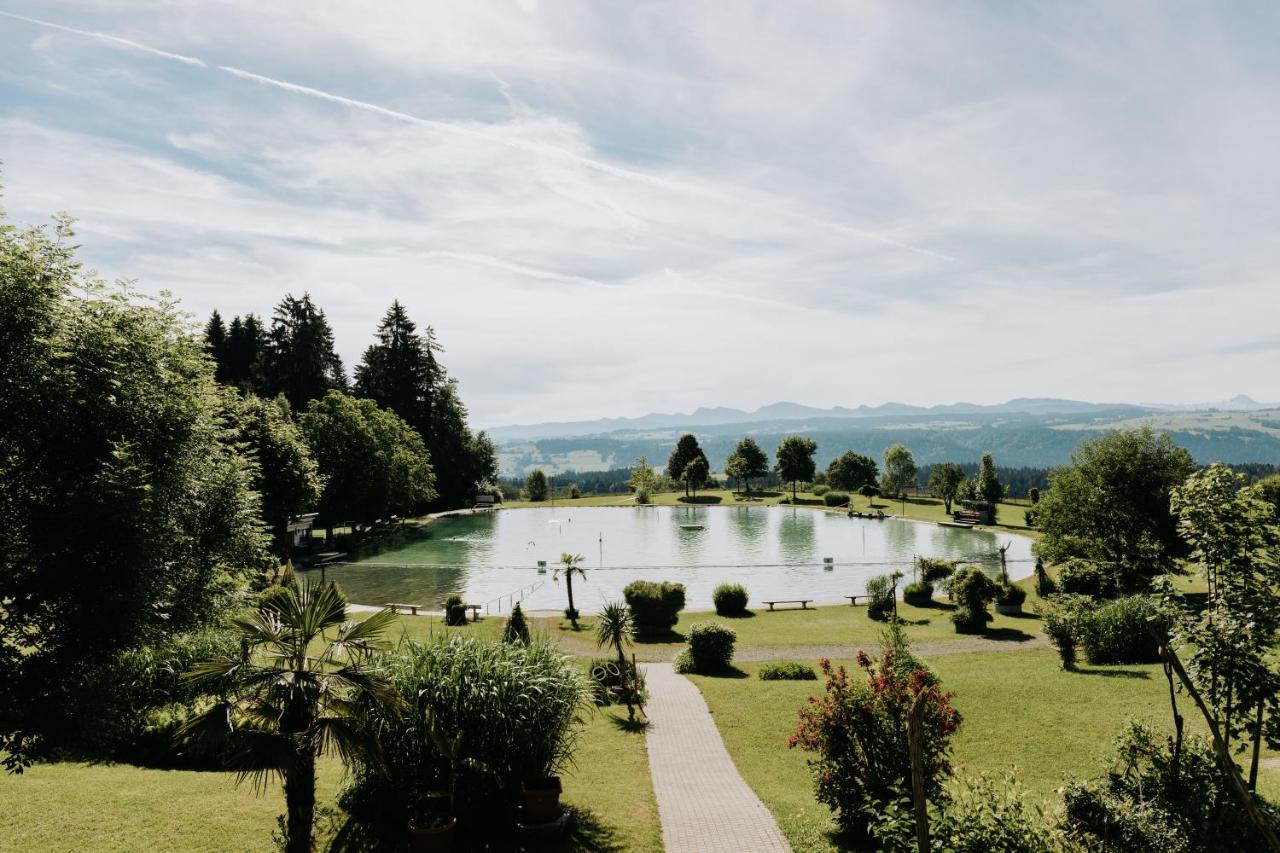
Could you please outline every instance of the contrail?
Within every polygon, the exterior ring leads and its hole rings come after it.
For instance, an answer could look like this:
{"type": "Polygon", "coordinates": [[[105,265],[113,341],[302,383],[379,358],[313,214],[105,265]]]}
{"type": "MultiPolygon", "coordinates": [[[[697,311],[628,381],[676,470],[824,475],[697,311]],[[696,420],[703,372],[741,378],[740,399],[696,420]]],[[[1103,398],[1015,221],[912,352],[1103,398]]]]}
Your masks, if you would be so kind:
{"type": "Polygon", "coordinates": [[[209,67],[205,62],[197,58],[158,49],[130,40],[100,32],[82,30],[38,19],[28,17],[0,10],[0,16],[77,35],[101,40],[152,55],[199,67],[209,67]]]}
{"type": "MultiPolygon", "coordinates": [[[[423,127],[498,144],[523,152],[566,160],[607,175],[680,194],[693,195],[737,206],[742,202],[726,194],[599,161],[556,146],[514,139],[451,123],[423,118],[368,102],[336,94],[307,86],[262,75],[232,66],[213,66],[198,58],[162,50],[106,33],[78,29],[0,10],[0,16],[125,47],[159,57],[203,68],[212,68],[239,78],[304,96],[318,99],[423,127]]],[[[774,208],[776,214],[817,227],[832,229],[857,238],[940,260],[955,263],[955,257],[930,249],[909,244],[877,233],[783,208],[774,208]]]]}
{"type": "Polygon", "coordinates": [[[559,273],[506,260],[486,254],[433,250],[413,253],[418,257],[447,259],[484,266],[514,273],[532,278],[561,282],[568,284],[586,285],[599,288],[610,288],[610,284],[587,277],[559,273]]]}

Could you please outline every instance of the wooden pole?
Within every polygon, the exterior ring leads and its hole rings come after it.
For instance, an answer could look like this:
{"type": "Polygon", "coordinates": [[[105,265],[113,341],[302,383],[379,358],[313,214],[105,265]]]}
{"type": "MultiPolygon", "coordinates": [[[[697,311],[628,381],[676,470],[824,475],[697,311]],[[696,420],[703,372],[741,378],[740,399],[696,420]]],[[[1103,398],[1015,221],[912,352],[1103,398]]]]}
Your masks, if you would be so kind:
{"type": "Polygon", "coordinates": [[[925,791],[923,757],[923,716],[926,691],[922,690],[915,698],[910,708],[908,716],[908,740],[911,764],[911,775],[918,853],[929,853],[930,848],[928,822],[927,804],[925,791]]]}
{"type": "Polygon", "coordinates": [[[1184,669],[1175,651],[1169,646],[1167,641],[1153,625],[1148,627],[1159,644],[1162,653],[1201,712],[1209,728],[1219,763],[1226,774],[1232,791],[1264,839],[1269,849],[1275,853],[1280,853],[1280,838],[1259,808],[1253,796],[1246,786],[1238,768],[1231,757],[1229,750],[1219,731],[1217,723],[1184,669]]]}

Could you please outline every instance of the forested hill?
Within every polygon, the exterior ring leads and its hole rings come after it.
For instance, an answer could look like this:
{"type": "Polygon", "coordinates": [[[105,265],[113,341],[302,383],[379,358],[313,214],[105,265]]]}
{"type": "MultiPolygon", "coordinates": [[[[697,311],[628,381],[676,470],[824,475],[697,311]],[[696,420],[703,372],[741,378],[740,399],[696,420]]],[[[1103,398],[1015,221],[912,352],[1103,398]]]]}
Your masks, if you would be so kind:
{"type": "MultiPolygon", "coordinates": [[[[1236,412],[1155,413],[1135,417],[1129,408],[1091,412],[1085,419],[1077,415],[985,414],[903,417],[821,418],[699,426],[692,428],[717,472],[737,441],[751,434],[770,455],[784,435],[800,432],[818,442],[817,462],[822,466],[847,449],[879,459],[886,447],[899,442],[910,448],[918,465],[944,461],[975,461],[988,450],[1005,466],[1048,467],[1064,464],[1081,440],[1105,430],[1148,424],[1169,434],[1199,462],[1280,463],[1280,411],[1236,412]]],[[[640,454],[657,463],[667,459],[680,430],[626,430],[600,435],[504,442],[498,449],[501,474],[518,476],[537,466],[549,472],[604,470],[629,466],[640,454]]]]}

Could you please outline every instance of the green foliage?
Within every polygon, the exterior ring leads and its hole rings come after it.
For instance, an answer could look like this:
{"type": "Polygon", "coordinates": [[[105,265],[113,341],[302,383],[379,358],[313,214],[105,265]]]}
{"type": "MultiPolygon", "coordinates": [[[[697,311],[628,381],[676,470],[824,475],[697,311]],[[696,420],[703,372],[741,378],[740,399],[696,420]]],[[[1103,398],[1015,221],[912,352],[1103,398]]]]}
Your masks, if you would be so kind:
{"type": "Polygon", "coordinates": [[[1085,595],[1097,599],[1114,597],[1118,591],[1117,573],[1110,565],[1102,565],[1084,560],[1072,559],[1063,564],[1059,570],[1058,585],[1063,593],[1085,595]]]}
{"type": "Polygon", "coordinates": [[[461,595],[455,594],[451,594],[445,600],[443,607],[446,625],[451,626],[465,626],[467,622],[466,610],[464,606],[464,601],[461,595]]]}
{"type": "Polygon", "coordinates": [[[1034,571],[1034,578],[1036,595],[1042,598],[1046,598],[1057,591],[1057,584],[1049,575],[1046,570],[1042,558],[1037,558],[1034,571]]]}
{"type": "Polygon", "coordinates": [[[956,562],[939,558],[917,557],[915,567],[917,576],[926,583],[934,584],[949,578],[954,572],[956,568],[956,562]]]}
{"type": "Polygon", "coordinates": [[[879,621],[885,621],[896,614],[896,578],[891,575],[876,575],[867,580],[864,589],[869,598],[867,608],[867,613],[870,618],[879,621]]]}
{"type": "Polygon", "coordinates": [[[1094,600],[1088,596],[1067,593],[1052,595],[1040,608],[1040,615],[1043,621],[1043,630],[1059,654],[1063,670],[1070,670],[1074,668],[1077,658],[1077,648],[1080,642],[1078,626],[1081,619],[1094,605],[1094,600]]]}
{"type": "Polygon", "coordinates": [[[1136,595],[1102,602],[1081,611],[1076,624],[1077,636],[1085,651],[1087,660],[1092,664],[1152,663],[1159,660],[1158,648],[1148,629],[1148,623],[1157,615],[1149,597],[1136,595]]]}
{"type": "Polygon", "coordinates": [[[713,592],[713,601],[716,613],[723,616],[741,616],[746,614],[749,599],[748,592],[745,586],[736,584],[719,584],[713,592]]]}
{"type": "Polygon", "coordinates": [[[568,606],[564,614],[571,622],[575,631],[578,627],[577,621],[579,613],[574,604],[573,591],[573,580],[575,575],[586,581],[586,570],[582,567],[583,557],[579,554],[562,553],[557,567],[553,575],[553,580],[558,580],[563,573],[566,583],[568,606]]]}
{"type": "Polygon", "coordinates": [[[768,474],[768,461],[767,456],[754,439],[747,437],[739,441],[726,461],[725,474],[737,482],[740,490],[751,491],[751,481],[763,478],[768,474]]]}
{"type": "Polygon", "coordinates": [[[722,672],[730,668],[732,662],[736,635],[734,631],[717,623],[695,623],[690,629],[688,637],[688,656],[683,662],[692,669],[677,669],[682,672],[693,672],[707,674],[722,672]]]}
{"type": "Polygon", "coordinates": [[[536,641],[529,646],[489,642],[476,638],[453,637],[421,643],[408,641],[381,659],[381,668],[392,684],[399,703],[368,715],[362,728],[378,737],[381,761],[361,761],[340,803],[357,819],[403,845],[405,817],[432,811],[429,804],[453,785],[456,815],[472,834],[505,850],[505,845],[491,838],[509,831],[522,783],[558,774],[570,764],[588,696],[587,685],[576,664],[553,647],[536,641]]]}
{"type": "Polygon", "coordinates": [[[952,504],[956,499],[961,486],[965,480],[964,470],[959,464],[951,462],[934,464],[931,469],[928,484],[930,494],[943,500],[945,512],[950,515],[952,504]]]}
{"type": "Polygon", "coordinates": [[[878,477],[878,468],[874,459],[848,450],[829,464],[827,471],[827,483],[831,488],[852,492],[867,484],[874,484],[878,477]]]}
{"type": "Polygon", "coordinates": [[[52,236],[41,229],[21,231],[0,223],[0,409],[0,607],[0,750],[10,768],[75,737],[82,727],[97,724],[79,713],[91,704],[83,693],[96,667],[129,647],[162,645],[168,636],[197,629],[235,604],[248,581],[266,566],[259,496],[251,489],[258,466],[241,452],[202,343],[189,334],[185,315],[167,298],[153,300],[125,285],[108,286],[80,273],[69,220],[63,219],[52,236]]]}
{"type": "Polygon", "coordinates": [[[223,400],[233,419],[243,448],[259,463],[252,485],[261,496],[263,518],[271,531],[276,551],[287,551],[287,526],[289,518],[315,506],[321,497],[324,481],[301,429],[295,420],[284,397],[267,401],[249,394],[242,400],[228,391],[223,400]]]}
{"type": "Polygon", "coordinates": [[[1050,473],[1051,487],[1036,506],[1036,522],[1044,537],[1036,544],[1036,552],[1050,562],[1061,563],[1075,556],[1114,568],[1120,592],[1139,591],[1168,568],[1172,559],[1185,553],[1170,506],[1170,494],[1195,468],[1190,454],[1165,435],[1147,428],[1109,433],[1081,444],[1072,456],[1072,464],[1050,473]]]}
{"type": "Polygon", "coordinates": [[[581,490],[577,484],[572,484],[569,489],[568,494],[568,499],[579,499],[581,496],[581,490]]]}
{"type": "MultiPolygon", "coordinates": [[[[826,495],[830,490],[829,486],[824,484],[820,485],[812,485],[811,491],[815,496],[822,497],[826,495]]],[[[819,475],[822,472],[818,472],[819,475]]]]}
{"type": "Polygon", "coordinates": [[[867,679],[862,685],[852,680],[844,667],[835,667],[825,658],[820,663],[825,682],[825,694],[811,698],[799,711],[800,725],[788,741],[791,748],[801,748],[815,755],[809,762],[815,779],[817,798],[834,811],[839,826],[856,843],[865,844],[876,816],[910,789],[910,758],[907,736],[908,710],[917,697],[923,695],[922,751],[926,797],[936,804],[942,799],[942,783],[950,775],[949,740],[962,721],[946,693],[920,669],[905,673],[894,662],[894,651],[885,648],[877,661],[860,652],[857,660],[867,679]]]}
{"type": "Polygon", "coordinates": [[[686,490],[694,493],[707,482],[709,475],[708,463],[705,456],[694,457],[684,468],[679,479],[685,484],[686,490]]]}
{"type": "Polygon", "coordinates": [[[333,333],[324,312],[315,305],[307,292],[299,299],[288,293],[276,307],[258,367],[259,394],[270,399],[282,394],[296,412],[332,391],[346,391],[347,381],[343,365],[335,350],[333,333]]]}
{"type": "Polygon", "coordinates": [[[948,594],[956,605],[956,610],[951,614],[951,619],[958,633],[981,633],[992,617],[987,608],[994,599],[998,591],[998,585],[981,568],[969,566],[957,570],[948,581],[948,594]]]}
{"type": "Polygon", "coordinates": [[[928,606],[932,601],[934,587],[930,583],[923,581],[918,581],[905,585],[903,592],[904,601],[915,606],[928,606]]]}
{"type": "Polygon", "coordinates": [[[1011,773],[1001,779],[985,776],[957,780],[947,791],[948,797],[930,827],[931,836],[939,841],[946,853],[1056,853],[1064,848],[1061,831],[1050,825],[1042,809],[1030,801],[1011,773]]]}
{"type": "Polygon", "coordinates": [[[624,588],[623,595],[634,618],[637,630],[642,633],[666,633],[678,622],[678,615],[685,605],[685,588],[683,584],[671,582],[658,582],[638,580],[630,583],[624,588]]]}
{"type": "Polygon", "coordinates": [[[393,514],[407,514],[415,507],[431,501],[436,495],[431,461],[420,435],[394,413],[380,408],[371,400],[354,398],[338,391],[331,391],[313,402],[301,419],[302,429],[326,481],[319,505],[323,521],[330,527],[346,521],[367,525],[390,518],[393,514]]]}
{"type": "Polygon", "coordinates": [[[900,495],[906,487],[914,485],[917,474],[917,466],[911,453],[903,444],[896,444],[885,449],[883,457],[883,473],[880,486],[884,494],[900,495]]]}
{"type": "Polygon", "coordinates": [[[816,680],[817,674],[811,665],[794,662],[772,662],[761,666],[758,672],[758,678],[763,681],[782,680],[816,680]]]}
{"type": "MultiPolygon", "coordinates": [[[[1131,721],[1116,741],[1114,756],[1102,773],[1092,779],[1070,782],[1063,790],[1065,812],[1062,823],[1070,838],[1088,849],[1116,853],[1132,851],[1166,851],[1173,853],[1210,853],[1214,851],[1261,850],[1267,846],[1232,793],[1228,781],[1206,738],[1189,735],[1177,750],[1172,738],[1158,734],[1147,725],[1131,721]]],[[[1278,816],[1275,807],[1255,795],[1256,800],[1274,826],[1278,816]]]]}
{"type": "Polygon", "coordinates": [[[525,497],[531,501],[546,501],[549,493],[549,487],[546,475],[541,469],[534,469],[527,474],[525,482],[525,497]]]}
{"type": "Polygon", "coordinates": [[[230,621],[244,650],[196,663],[184,677],[188,684],[217,691],[220,699],[183,725],[178,735],[191,750],[217,752],[242,778],[254,778],[260,784],[274,774],[283,777],[286,802],[285,847],[289,853],[310,853],[315,806],[315,764],[317,756],[332,750],[350,765],[377,753],[376,741],[358,726],[367,715],[399,708],[401,702],[372,660],[374,653],[387,647],[382,635],[395,622],[394,612],[382,611],[361,622],[347,621],[347,600],[332,582],[292,587],[263,601],[255,611],[230,621]]]}
{"type": "Polygon", "coordinates": [[[836,507],[848,505],[850,498],[848,494],[843,492],[825,492],[822,496],[826,506],[836,507]]]}
{"type": "Polygon", "coordinates": [[[782,481],[790,483],[792,488],[792,500],[796,497],[798,483],[811,481],[815,473],[814,455],[817,449],[817,443],[812,439],[797,435],[790,435],[783,438],[776,451],[776,470],[782,481]]]}
{"type": "Polygon", "coordinates": [[[979,499],[994,504],[1000,501],[1005,493],[1005,489],[998,478],[995,464],[991,453],[983,453],[978,473],[975,483],[975,489],[979,499]]]}
{"type": "Polygon", "coordinates": [[[504,626],[502,637],[503,642],[527,645],[530,641],[530,631],[526,617],[520,603],[515,603],[511,613],[504,626]]]}
{"type": "Polygon", "coordinates": [[[680,437],[675,448],[669,458],[667,466],[667,476],[674,481],[683,481],[685,485],[686,496],[694,482],[686,479],[685,474],[686,468],[697,459],[701,465],[692,472],[696,475],[700,473],[704,483],[710,466],[705,454],[699,446],[696,436],[690,433],[686,433],[680,437]]]}
{"type": "Polygon", "coordinates": [[[1027,594],[1025,589],[1015,584],[1009,582],[1002,577],[997,583],[997,590],[995,600],[998,604],[1010,606],[1021,606],[1025,601],[1027,594]]]}

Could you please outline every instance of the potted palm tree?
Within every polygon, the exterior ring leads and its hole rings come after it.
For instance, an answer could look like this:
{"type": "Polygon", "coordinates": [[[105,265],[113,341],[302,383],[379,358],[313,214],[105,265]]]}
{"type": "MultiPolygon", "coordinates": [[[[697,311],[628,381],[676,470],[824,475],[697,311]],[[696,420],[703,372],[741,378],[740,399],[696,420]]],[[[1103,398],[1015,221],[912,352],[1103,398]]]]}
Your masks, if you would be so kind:
{"type": "Polygon", "coordinates": [[[596,621],[597,644],[603,648],[612,648],[616,655],[619,682],[612,690],[613,694],[627,705],[629,720],[634,723],[636,706],[643,712],[643,702],[640,676],[633,664],[627,661],[624,646],[632,642],[635,635],[634,621],[629,607],[624,602],[609,602],[604,606],[596,621]]]}
{"type": "Polygon", "coordinates": [[[359,708],[394,708],[402,704],[393,688],[372,665],[372,653],[389,645],[381,638],[396,616],[386,609],[361,622],[348,621],[346,597],[332,582],[300,586],[294,580],[263,599],[255,611],[230,621],[241,642],[241,654],[199,662],[182,676],[186,683],[214,688],[220,698],[205,711],[186,722],[178,732],[179,741],[194,751],[220,754],[240,778],[262,783],[272,776],[282,777],[286,804],[285,853],[311,853],[316,791],[315,759],[329,748],[348,761],[382,762],[377,741],[359,727],[359,708]]]}
{"type": "Polygon", "coordinates": [[[582,555],[562,553],[560,560],[561,565],[557,567],[553,575],[553,580],[558,580],[561,573],[565,575],[568,598],[568,607],[564,614],[570,621],[574,630],[578,630],[578,624],[577,619],[579,614],[574,605],[573,597],[572,582],[575,573],[585,579],[585,570],[581,566],[583,559],[582,555]]]}

